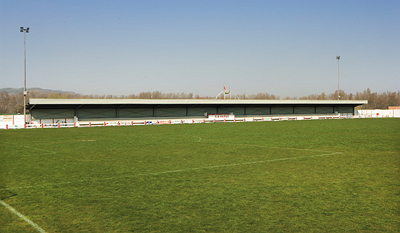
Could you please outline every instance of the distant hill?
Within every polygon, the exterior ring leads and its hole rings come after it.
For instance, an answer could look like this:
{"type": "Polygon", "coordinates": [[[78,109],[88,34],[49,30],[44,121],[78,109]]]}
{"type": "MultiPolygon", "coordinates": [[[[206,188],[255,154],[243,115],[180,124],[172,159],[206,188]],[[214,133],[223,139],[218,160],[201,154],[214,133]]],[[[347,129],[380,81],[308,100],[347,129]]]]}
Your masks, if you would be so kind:
{"type": "MultiPolygon", "coordinates": [[[[36,88],[27,88],[27,90],[31,92],[48,93],[54,93],[71,94],[77,94],[77,93],[69,91],[55,90],[48,89],[36,88]]],[[[0,92],[6,92],[9,94],[14,94],[21,93],[23,92],[23,88],[0,88],[0,92]]]]}

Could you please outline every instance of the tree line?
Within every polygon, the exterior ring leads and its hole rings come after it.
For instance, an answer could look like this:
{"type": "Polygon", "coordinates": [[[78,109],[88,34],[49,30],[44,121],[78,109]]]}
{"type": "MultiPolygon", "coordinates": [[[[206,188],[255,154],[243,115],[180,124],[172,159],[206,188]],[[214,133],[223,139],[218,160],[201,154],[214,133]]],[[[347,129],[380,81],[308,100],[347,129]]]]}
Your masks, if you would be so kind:
{"type": "MultiPolygon", "coordinates": [[[[361,92],[351,93],[347,93],[341,90],[328,94],[324,93],[305,96],[297,98],[282,97],[267,93],[260,93],[247,95],[245,94],[241,94],[234,96],[240,99],[260,99],[271,100],[288,99],[311,100],[337,100],[339,95],[341,100],[368,100],[368,104],[360,106],[359,109],[386,109],[390,106],[400,106],[400,91],[396,92],[381,92],[383,93],[372,92],[369,88],[361,92]]],[[[42,91],[28,91],[28,98],[38,98],[61,99],[213,99],[216,97],[195,95],[192,93],[164,93],[159,91],[147,92],[142,92],[138,94],[124,95],[119,96],[113,95],[84,95],[73,93],[54,92],[42,91]]],[[[23,92],[12,94],[5,92],[0,92],[0,114],[23,113],[23,92]]]]}

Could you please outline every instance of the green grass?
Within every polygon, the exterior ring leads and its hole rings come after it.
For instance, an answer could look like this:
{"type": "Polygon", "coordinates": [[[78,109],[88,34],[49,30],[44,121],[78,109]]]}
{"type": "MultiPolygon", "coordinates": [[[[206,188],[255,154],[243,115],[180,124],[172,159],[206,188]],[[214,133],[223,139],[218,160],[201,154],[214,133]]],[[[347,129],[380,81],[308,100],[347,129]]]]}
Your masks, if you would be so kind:
{"type": "MultiPolygon", "coordinates": [[[[400,231],[400,133],[400,119],[357,119],[353,120],[335,120],[202,124],[146,126],[81,128],[13,130],[0,130],[0,199],[11,206],[48,232],[396,232],[400,231]]],[[[0,232],[37,232],[34,228],[0,205],[0,232]]]]}

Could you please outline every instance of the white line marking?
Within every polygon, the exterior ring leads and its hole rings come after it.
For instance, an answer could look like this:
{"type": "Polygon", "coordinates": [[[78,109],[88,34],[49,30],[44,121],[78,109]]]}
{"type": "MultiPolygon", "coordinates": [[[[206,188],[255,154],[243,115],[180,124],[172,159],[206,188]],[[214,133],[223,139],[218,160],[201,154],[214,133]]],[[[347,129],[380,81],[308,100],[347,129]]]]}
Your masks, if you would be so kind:
{"type": "Polygon", "coordinates": [[[45,233],[45,231],[40,227],[36,224],[34,223],[26,217],[17,211],[12,207],[6,203],[2,201],[0,201],[0,205],[1,204],[4,206],[13,213],[28,223],[38,231],[38,232],[45,233]]]}
{"type": "MultiPolygon", "coordinates": [[[[197,136],[191,135],[189,136],[194,137],[198,139],[197,143],[198,141],[199,143],[202,139],[202,138],[197,136]]],[[[187,132],[186,135],[188,135],[187,132]]]]}
{"type": "Polygon", "coordinates": [[[286,158],[275,159],[262,161],[247,162],[241,163],[230,164],[222,165],[210,166],[206,167],[192,168],[176,170],[166,171],[162,172],[143,174],[139,174],[142,175],[156,175],[161,174],[172,173],[188,171],[194,170],[209,169],[227,167],[243,165],[247,165],[261,163],[266,163],[271,162],[288,160],[304,158],[320,157],[323,156],[338,154],[343,154],[340,152],[332,152],[334,153],[316,155],[310,156],[302,156],[286,158]]]}
{"type": "MultiPolygon", "coordinates": [[[[174,170],[158,172],[139,174],[124,176],[111,177],[99,179],[85,179],[74,181],[54,183],[51,183],[39,185],[27,186],[4,188],[4,190],[11,190],[29,188],[45,187],[49,186],[60,185],[65,185],[75,183],[91,182],[98,181],[103,181],[107,180],[127,178],[139,176],[157,175],[162,174],[182,172],[189,171],[206,169],[210,169],[228,167],[244,165],[248,165],[260,163],[266,163],[279,161],[290,160],[305,158],[309,158],[326,156],[331,155],[342,154],[342,152],[322,151],[328,153],[316,155],[306,156],[301,156],[284,158],[268,160],[238,163],[221,165],[209,166],[205,167],[191,168],[174,170]]],[[[300,150],[309,150],[307,149],[297,149],[300,150]]]]}
{"type": "Polygon", "coordinates": [[[51,151],[35,147],[26,145],[20,145],[16,143],[12,143],[9,142],[5,143],[5,144],[17,146],[24,147],[30,149],[32,151],[40,151],[38,152],[42,151],[44,155],[45,154],[57,154],[57,152],[53,151],[51,151]]]}

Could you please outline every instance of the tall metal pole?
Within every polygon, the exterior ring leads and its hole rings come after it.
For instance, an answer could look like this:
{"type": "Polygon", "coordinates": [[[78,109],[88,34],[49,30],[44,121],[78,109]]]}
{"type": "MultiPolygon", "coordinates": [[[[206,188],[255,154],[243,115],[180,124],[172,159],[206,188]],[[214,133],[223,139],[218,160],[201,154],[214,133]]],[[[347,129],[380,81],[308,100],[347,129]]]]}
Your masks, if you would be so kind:
{"type": "Polygon", "coordinates": [[[338,99],[339,101],[341,97],[340,96],[340,56],[336,56],[336,58],[338,61],[338,86],[337,91],[338,99]]]}
{"type": "Polygon", "coordinates": [[[24,104],[23,108],[24,114],[24,123],[26,123],[26,99],[27,95],[26,80],[26,33],[29,33],[29,27],[26,28],[20,27],[20,32],[23,32],[24,34],[24,89],[23,93],[24,99],[24,104]]]}

